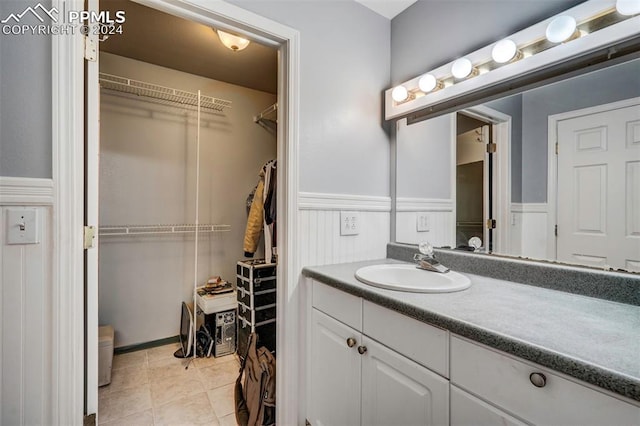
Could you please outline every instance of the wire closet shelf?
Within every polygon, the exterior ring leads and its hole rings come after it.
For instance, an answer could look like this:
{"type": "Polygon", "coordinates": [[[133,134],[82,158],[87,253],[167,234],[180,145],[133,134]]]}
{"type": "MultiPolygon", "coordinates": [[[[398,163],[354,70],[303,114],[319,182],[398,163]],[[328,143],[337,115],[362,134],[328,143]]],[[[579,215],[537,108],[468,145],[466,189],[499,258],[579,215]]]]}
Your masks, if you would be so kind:
{"type": "Polygon", "coordinates": [[[99,73],[99,79],[100,87],[104,89],[125,93],[132,95],[141,96],[165,103],[182,105],[209,110],[221,112],[226,108],[231,108],[232,103],[231,101],[172,88],[162,86],[154,84],[105,73],[99,73]]]}

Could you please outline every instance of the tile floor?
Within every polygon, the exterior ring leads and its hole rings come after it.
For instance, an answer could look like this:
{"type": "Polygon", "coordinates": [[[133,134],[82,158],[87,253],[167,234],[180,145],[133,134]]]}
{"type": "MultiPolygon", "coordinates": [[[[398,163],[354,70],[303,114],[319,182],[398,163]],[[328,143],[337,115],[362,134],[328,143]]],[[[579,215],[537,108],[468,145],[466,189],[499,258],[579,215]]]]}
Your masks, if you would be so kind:
{"type": "Polygon", "coordinates": [[[189,368],[185,370],[186,360],[175,358],[172,354],[179,348],[178,343],[114,356],[111,384],[99,388],[99,424],[107,426],[141,425],[207,425],[236,426],[234,407],[233,391],[239,368],[238,357],[234,355],[217,358],[199,358],[189,364],[189,368]]]}

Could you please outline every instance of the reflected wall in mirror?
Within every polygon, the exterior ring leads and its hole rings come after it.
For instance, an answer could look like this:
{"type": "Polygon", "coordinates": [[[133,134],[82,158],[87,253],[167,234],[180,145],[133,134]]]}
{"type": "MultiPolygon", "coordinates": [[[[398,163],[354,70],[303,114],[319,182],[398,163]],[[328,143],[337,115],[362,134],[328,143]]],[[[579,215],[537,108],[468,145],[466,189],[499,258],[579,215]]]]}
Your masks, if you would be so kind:
{"type": "Polygon", "coordinates": [[[436,245],[469,249],[469,238],[478,237],[483,243],[479,251],[640,272],[640,58],[605,68],[463,110],[410,124],[404,119],[398,121],[396,127],[396,241],[413,244],[427,240],[436,245]]]}

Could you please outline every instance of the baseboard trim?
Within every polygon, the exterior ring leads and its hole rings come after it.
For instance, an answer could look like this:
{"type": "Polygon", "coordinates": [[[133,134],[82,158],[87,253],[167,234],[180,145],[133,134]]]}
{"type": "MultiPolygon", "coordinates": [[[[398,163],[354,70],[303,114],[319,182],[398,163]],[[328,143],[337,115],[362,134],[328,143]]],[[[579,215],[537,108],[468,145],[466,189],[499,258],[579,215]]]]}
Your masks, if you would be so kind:
{"type": "Polygon", "coordinates": [[[368,196],[362,195],[340,194],[302,192],[300,192],[298,199],[298,210],[353,210],[360,211],[391,212],[391,198],[383,196],[368,196]]]}
{"type": "Polygon", "coordinates": [[[114,354],[121,354],[143,350],[161,346],[173,343],[180,343],[179,335],[165,338],[147,342],[119,347],[114,349],[114,354]]]}
{"type": "Polygon", "coordinates": [[[53,205],[54,199],[53,179],[14,177],[4,177],[0,176],[0,205],[53,205]]]}

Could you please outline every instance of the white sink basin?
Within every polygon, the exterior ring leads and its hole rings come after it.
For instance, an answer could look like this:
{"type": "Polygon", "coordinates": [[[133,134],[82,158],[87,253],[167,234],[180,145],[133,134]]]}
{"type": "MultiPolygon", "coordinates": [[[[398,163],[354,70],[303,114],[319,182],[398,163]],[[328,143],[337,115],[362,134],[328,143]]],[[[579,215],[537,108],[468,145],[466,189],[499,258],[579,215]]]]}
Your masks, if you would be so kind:
{"type": "Polygon", "coordinates": [[[387,289],[411,292],[428,293],[439,293],[454,292],[464,290],[470,287],[471,283],[469,279],[465,276],[453,271],[445,273],[440,273],[423,270],[418,268],[414,265],[406,264],[380,264],[360,268],[355,272],[355,277],[360,281],[373,286],[387,289]]]}

